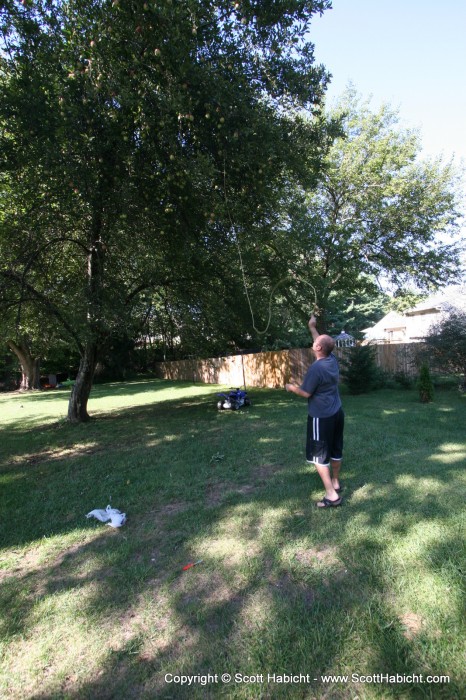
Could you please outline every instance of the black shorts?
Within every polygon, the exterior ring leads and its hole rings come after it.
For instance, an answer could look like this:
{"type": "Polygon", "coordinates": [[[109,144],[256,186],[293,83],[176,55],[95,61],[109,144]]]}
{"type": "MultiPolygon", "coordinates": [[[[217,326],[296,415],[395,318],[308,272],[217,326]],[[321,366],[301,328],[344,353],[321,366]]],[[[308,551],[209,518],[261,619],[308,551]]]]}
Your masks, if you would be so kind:
{"type": "Polygon", "coordinates": [[[343,448],[344,413],[341,407],[338,412],[331,417],[323,418],[316,418],[308,415],[306,449],[306,458],[308,462],[319,464],[325,466],[329,466],[331,460],[341,460],[343,448]]]}

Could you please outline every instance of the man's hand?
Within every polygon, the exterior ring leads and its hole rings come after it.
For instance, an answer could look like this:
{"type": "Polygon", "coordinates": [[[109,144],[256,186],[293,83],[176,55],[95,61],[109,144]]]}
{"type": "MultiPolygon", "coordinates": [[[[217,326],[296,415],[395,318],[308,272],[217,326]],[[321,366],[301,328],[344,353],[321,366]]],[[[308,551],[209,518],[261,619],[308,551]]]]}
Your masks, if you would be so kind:
{"type": "Polygon", "coordinates": [[[288,383],[286,384],[285,385],[285,391],[293,393],[304,398],[309,398],[310,394],[304,391],[299,387],[294,384],[288,383]]]}
{"type": "Polygon", "coordinates": [[[313,339],[314,341],[319,335],[319,334],[316,327],[316,318],[314,314],[312,314],[310,319],[308,323],[308,326],[313,339]]]}

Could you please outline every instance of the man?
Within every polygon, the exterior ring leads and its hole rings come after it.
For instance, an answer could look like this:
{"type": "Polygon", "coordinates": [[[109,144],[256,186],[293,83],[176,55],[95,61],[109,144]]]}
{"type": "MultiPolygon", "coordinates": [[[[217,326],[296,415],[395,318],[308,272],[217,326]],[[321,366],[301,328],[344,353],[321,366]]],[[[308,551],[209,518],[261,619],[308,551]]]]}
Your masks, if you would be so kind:
{"type": "Polygon", "coordinates": [[[306,453],[307,462],[314,464],[325,488],[325,497],[317,503],[317,507],[323,508],[339,506],[342,502],[339,477],[342,458],[344,418],[338,387],[339,379],[339,370],[337,360],[332,353],[335,343],[329,335],[318,335],[315,316],[313,314],[308,325],[314,341],[312,347],[316,360],[309,368],[300,388],[293,384],[286,384],[284,389],[297,395],[308,399],[308,415],[306,453]]]}

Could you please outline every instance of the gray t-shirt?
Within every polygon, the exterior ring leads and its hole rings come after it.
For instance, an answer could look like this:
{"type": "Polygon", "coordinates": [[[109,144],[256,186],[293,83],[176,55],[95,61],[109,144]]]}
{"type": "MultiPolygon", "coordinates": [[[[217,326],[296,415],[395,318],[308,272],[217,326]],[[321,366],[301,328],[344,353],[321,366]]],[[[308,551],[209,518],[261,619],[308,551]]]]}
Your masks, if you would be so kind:
{"type": "Polygon", "coordinates": [[[335,356],[332,353],[330,356],[315,361],[309,368],[304,378],[301,389],[310,394],[308,401],[308,411],[310,416],[318,418],[323,418],[333,416],[341,408],[341,401],[338,388],[339,378],[339,370],[338,363],[335,356]]]}

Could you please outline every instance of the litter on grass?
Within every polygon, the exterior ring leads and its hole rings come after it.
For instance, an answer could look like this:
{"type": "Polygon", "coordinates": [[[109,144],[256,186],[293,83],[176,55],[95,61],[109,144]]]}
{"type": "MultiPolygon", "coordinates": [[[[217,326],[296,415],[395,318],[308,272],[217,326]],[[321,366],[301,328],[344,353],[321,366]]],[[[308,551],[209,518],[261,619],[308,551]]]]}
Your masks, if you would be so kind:
{"type": "Polygon", "coordinates": [[[199,561],[185,565],[182,569],[182,571],[185,571],[189,569],[198,565],[199,564],[203,563],[203,560],[199,560],[199,561]]]}
{"type": "Polygon", "coordinates": [[[90,512],[86,515],[86,519],[93,517],[102,522],[107,523],[112,527],[117,528],[122,526],[126,521],[126,514],[117,509],[112,508],[109,504],[105,509],[95,509],[90,512]]]}

